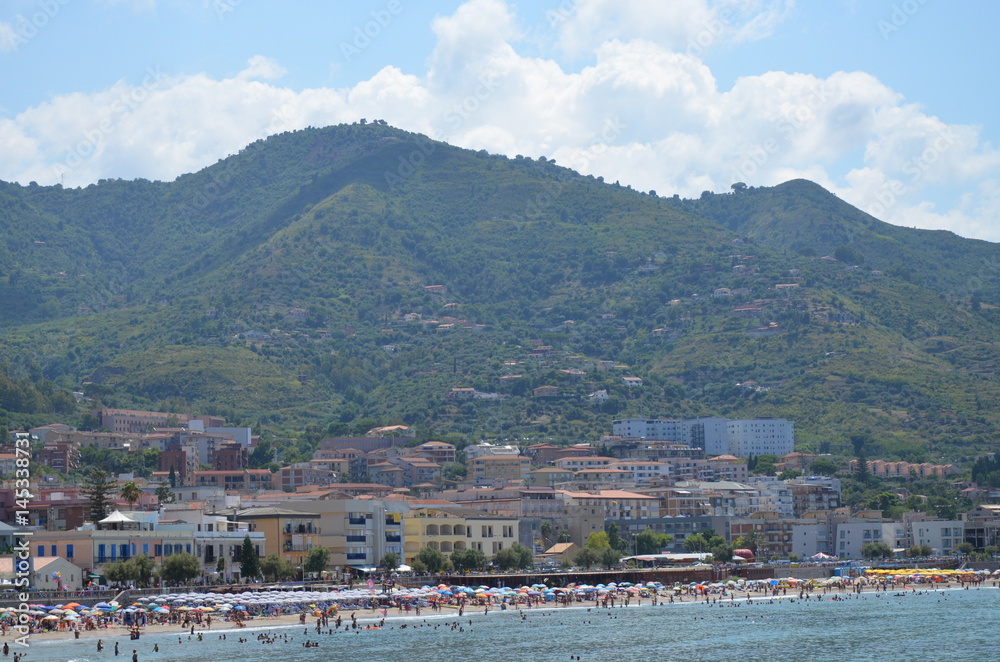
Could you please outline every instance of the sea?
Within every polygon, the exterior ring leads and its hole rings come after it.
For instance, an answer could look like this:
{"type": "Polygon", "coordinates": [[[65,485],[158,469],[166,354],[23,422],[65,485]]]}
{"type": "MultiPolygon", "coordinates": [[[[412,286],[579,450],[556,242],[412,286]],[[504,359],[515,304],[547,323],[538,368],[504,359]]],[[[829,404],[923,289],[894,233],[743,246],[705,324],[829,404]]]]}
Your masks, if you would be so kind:
{"type": "MultiPolygon", "coordinates": [[[[228,631],[223,641],[218,631],[205,631],[202,642],[185,634],[148,633],[135,642],[119,636],[120,657],[113,657],[114,639],[104,638],[105,650],[97,654],[95,638],[32,643],[24,662],[87,662],[101,660],[130,660],[134,647],[141,662],[240,662],[290,660],[301,662],[358,661],[370,660],[412,662],[469,661],[565,662],[570,661],[695,661],[776,662],[787,660],[816,662],[940,660],[986,662],[1000,660],[1000,590],[993,587],[881,593],[815,595],[807,601],[792,595],[779,599],[694,601],[654,606],[644,599],[642,605],[604,609],[587,604],[572,607],[492,610],[488,613],[423,612],[419,618],[389,616],[380,629],[341,630],[333,634],[317,634],[314,625],[305,634],[303,626],[257,627],[228,631]],[[280,639],[273,644],[257,640],[261,633],[280,639]],[[319,648],[303,647],[304,641],[319,642],[319,648]]],[[[368,625],[380,615],[358,611],[359,625],[368,625]]],[[[344,622],[350,625],[350,612],[344,612],[344,622]]]]}

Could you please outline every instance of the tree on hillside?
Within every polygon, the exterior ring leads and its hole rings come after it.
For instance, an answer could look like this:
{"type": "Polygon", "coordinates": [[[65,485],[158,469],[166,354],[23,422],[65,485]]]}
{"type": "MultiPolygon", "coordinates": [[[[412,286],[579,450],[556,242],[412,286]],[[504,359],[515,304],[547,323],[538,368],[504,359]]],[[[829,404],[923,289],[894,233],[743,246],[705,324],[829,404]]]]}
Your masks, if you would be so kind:
{"type": "Polygon", "coordinates": [[[255,579],[261,574],[260,561],[255,547],[249,536],[250,535],[246,535],[242,544],[240,558],[241,576],[245,582],[255,579]]]}
{"type": "Polygon", "coordinates": [[[330,552],[329,548],[322,546],[317,546],[310,550],[303,563],[303,571],[315,575],[320,575],[328,568],[330,557],[330,552]]]}
{"type": "Polygon", "coordinates": [[[839,465],[834,461],[824,458],[820,458],[813,461],[810,465],[810,472],[816,475],[832,476],[839,472],[839,465]]]}
{"type": "Polygon", "coordinates": [[[127,481],[122,487],[120,491],[120,495],[129,505],[129,510],[134,510],[134,506],[139,500],[142,494],[141,490],[134,481],[127,481]]]}
{"type": "Polygon", "coordinates": [[[115,486],[115,481],[111,474],[102,468],[94,467],[84,479],[81,492],[89,500],[89,518],[95,523],[107,516],[108,508],[111,502],[110,496],[115,486]]]}

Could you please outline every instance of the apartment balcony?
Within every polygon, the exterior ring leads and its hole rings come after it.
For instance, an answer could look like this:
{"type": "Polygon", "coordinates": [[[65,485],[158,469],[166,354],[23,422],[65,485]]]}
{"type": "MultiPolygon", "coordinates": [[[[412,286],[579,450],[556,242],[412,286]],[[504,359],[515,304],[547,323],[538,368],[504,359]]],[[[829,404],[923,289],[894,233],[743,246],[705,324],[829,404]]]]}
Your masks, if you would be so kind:
{"type": "Polygon", "coordinates": [[[352,518],[348,517],[348,523],[355,526],[362,525],[362,526],[366,524],[366,518],[352,518]]]}

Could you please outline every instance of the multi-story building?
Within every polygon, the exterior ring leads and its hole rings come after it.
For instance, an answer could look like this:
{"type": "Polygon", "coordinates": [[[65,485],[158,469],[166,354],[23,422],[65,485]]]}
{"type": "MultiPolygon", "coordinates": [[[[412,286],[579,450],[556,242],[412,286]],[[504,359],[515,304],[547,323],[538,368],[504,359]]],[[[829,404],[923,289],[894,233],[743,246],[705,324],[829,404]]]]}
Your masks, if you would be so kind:
{"type": "Polygon", "coordinates": [[[575,472],[585,470],[607,468],[616,460],[615,458],[598,456],[568,456],[556,460],[553,464],[557,468],[575,472]]]}
{"type": "Polygon", "coordinates": [[[958,520],[942,520],[928,516],[923,513],[906,513],[902,518],[908,535],[907,546],[917,545],[930,547],[933,555],[953,555],[956,547],[965,540],[965,522],[958,520]]]}
{"type": "Polygon", "coordinates": [[[285,503],[286,508],[313,513],[319,516],[318,525],[320,529],[319,544],[330,549],[331,554],[330,565],[337,571],[350,567],[375,568],[388,552],[397,553],[402,560],[404,553],[404,534],[403,519],[410,510],[410,505],[407,501],[372,498],[345,499],[337,498],[325,498],[316,500],[292,500],[285,503]]]}
{"type": "Polygon", "coordinates": [[[690,428],[686,421],[679,419],[620,419],[612,422],[612,432],[615,436],[630,439],[642,439],[665,440],[681,443],[686,446],[690,446],[690,428]]]}
{"type": "Polygon", "coordinates": [[[76,470],[79,466],[81,454],[79,444],[73,440],[51,438],[43,443],[43,447],[39,452],[37,460],[44,465],[62,473],[68,473],[76,470]]]}
{"type": "Polygon", "coordinates": [[[414,454],[423,456],[432,461],[440,465],[447,463],[456,461],[456,448],[454,445],[439,441],[430,441],[413,448],[414,454]]]}
{"type": "Polygon", "coordinates": [[[422,484],[436,484],[440,482],[441,474],[441,469],[440,465],[421,456],[399,456],[391,458],[388,462],[402,470],[402,486],[407,487],[422,484]]]}
{"type": "Polygon", "coordinates": [[[669,478],[670,464],[662,462],[631,460],[620,460],[609,463],[608,469],[615,469],[627,472],[632,480],[636,483],[640,483],[669,478]]]}
{"type": "Polygon", "coordinates": [[[429,547],[445,554],[464,549],[475,549],[484,553],[489,560],[502,549],[510,547],[519,542],[519,523],[517,519],[497,516],[479,510],[455,507],[442,508],[427,507],[412,509],[404,519],[405,542],[404,553],[407,564],[411,564],[421,549],[429,547]]]}
{"type": "Polygon", "coordinates": [[[267,490],[273,487],[273,475],[267,469],[245,469],[240,471],[197,471],[193,472],[191,481],[194,485],[217,486],[232,490],[267,490]]]}
{"type": "Polygon", "coordinates": [[[982,550],[988,546],[997,546],[1000,542],[1000,504],[982,504],[964,514],[963,519],[965,523],[965,541],[970,543],[978,550],[982,550]]]}
{"type": "Polygon", "coordinates": [[[300,566],[311,549],[318,544],[318,539],[320,534],[318,514],[285,508],[271,507],[237,509],[230,515],[234,522],[244,522],[249,524],[249,530],[263,533],[265,540],[264,556],[276,552],[286,561],[296,566],[300,566]]]}
{"type": "Polygon", "coordinates": [[[136,434],[150,431],[154,428],[164,428],[186,423],[192,418],[184,414],[103,408],[92,412],[100,421],[102,428],[121,433],[136,434]]]}
{"type": "MultiPolygon", "coordinates": [[[[962,471],[953,464],[937,465],[929,463],[910,463],[901,461],[895,462],[880,460],[869,460],[865,463],[869,473],[881,477],[904,479],[927,477],[937,477],[941,478],[957,474],[962,471]]],[[[858,463],[856,459],[849,462],[850,471],[856,473],[858,469],[858,463]]]]}
{"type": "Polygon", "coordinates": [[[336,481],[337,477],[336,472],[315,466],[310,462],[298,462],[282,468],[277,472],[276,480],[281,484],[275,486],[286,492],[294,491],[298,488],[311,485],[316,486],[328,485],[336,481]]]}
{"type": "Polygon", "coordinates": [[[613,434],[619,437],[667,440],[677,442],[692,447],[702,448],[707,455],[731,454],[741,457],[764,454],[784,455],[792,452],[794,445],[794,431],[792,422],[782,419],[765,418],[755,419],[729,419],[714,417],[702,417],[694,419],[624,419],[613,421],[613,434]]]}
{"type": "Polygon", "coordinates": [[[472,460],[476,458],[488,455],[511,455],[515,456],[520,454],[520,450],[517,446],[511,445],[498,446],[493,444],[485,443],[467,446],[465,450],[467,460],[472,460]]]}
{"type": "Polygon", "coordinates": [[[209,454],[209,465],[213,470],[220,471],[236,471],[248,468],[249,464],[248,449],[235,441],[223,442],[220,446],[211,450],[209,454]]]}
{"type": "Polygon", "coordinates": [[[468,479],[476,486],[501,486],[525,480],[530,470],[530,459],[520,456],[498,455],[485,455],[467,462],[468,479]]]}
{"type": "Polygon", "coordinates": [[[819,477],[814,476],[799,478],[784,482],[791,492],[794,517],[801,517],[808,511],[831,510],[839,507],[841,488],[839,479],[829,477],[819,477]]]}
{"type": "MultiPolygon", "coordinates": [[[[701,517],[665,517],[644,519],[616,520],[611,521],[618,527],[618,534],[620,538],[627,539],[632,538],[648,528],[657,533],[672,535],[672,539],[667,548],[659,551],[663,553],[682,553],[687,551],[684,541],[688,536],[710,530],[721,536],[726,537],[728,530],[728,519],[723,517],[699,516],[701,517]]],[[[636,549],[632,549],[630,553],[635,553],[636,549]]]]}
{"type": "Polygon", "coordinates": [[[836,555],[840,558],[859,558],[863,556],[861,550],[866,543],[880,542],[886,544],[891,549],[906,549],[908,541],[905,523],[883,519],[880,511],[863,511],[846,521],[837,524],[835,541],[836,549],[836,555]]]}
{"type": "Polygon", "coordinates": [[[60,556],[89,572],[99,572],[105,563],[126,560],[141,553],[157,562],[173,554],[184,553],[195,555],[202,561],[202,572],[209,576],[216,571],[219,551],[228,558],[227,577],[239,572],[236,563],[245,537],[249,535],[259,554],[264,552],[264,535],[216,517],[192,514],[188,518],[196,521],[161,522],[157,512],[123,513],[116,511],[100,522],[65,531],[35,531],[32,537],[32,549],[36,557],[60,556]]]}

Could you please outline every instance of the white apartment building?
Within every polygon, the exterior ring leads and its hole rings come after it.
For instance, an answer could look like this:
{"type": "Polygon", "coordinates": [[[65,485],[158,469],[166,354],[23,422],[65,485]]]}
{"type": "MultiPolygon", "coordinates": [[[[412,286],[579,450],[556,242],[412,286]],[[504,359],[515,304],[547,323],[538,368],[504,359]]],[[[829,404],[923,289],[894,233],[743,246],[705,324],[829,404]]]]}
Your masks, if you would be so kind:
{"type": "Polygon", "coordinates": [[[497,455],[511,455],[515,456],[520,454],[518,446],[509,445],[499,446],[487,443],[467,446],[465,450],[467,460],[471,460],[488,455],[492,456],[497,455]]]}
{"type": "Polygon", "coordinates": [[[628,472],[632,481],[637,483],[669,477],[670,471],[670,467],[669,463],[651,461],[621,460],[609,464],[607,468],[611,469],[615,469],[628,472]]]}
{"type": "Polygon", "coordinates": [[[694,419],[622,419],[613,421],[613,434],[620,437],[671,440],[704,450],[706,455],[730,454],[741,457],[766,454],[784,455],[793,451],[794,445],[794,427],[792,422],[784,419],[767,418],[753,419],[728,419],[716,417],[702,417],[694,419]]]}
{"type": "Polygon", "coordinates": [[[690,446],[689,429],[684,420],[680,419],[621,419],[612,422],[613,435],[626,438],[638,439],[670,440],[690,446]]]}
{"type": "Polygon", "coordinates": [[[842,559],[855,558],[862,558],[861,547],[867,543],[876,542],[885,543],[891,549],[905,549],[908,543],[905,524],[901,522],[866,520],[860,520],[853,518],[847,522],[838,524],[836,528],[836,556],[842,559]]]}
{"type": "Polygon", "coordinates": [[[927,545],[932,549],[934,555],[951,555],[958,544],[964,541],[964,525],[963,521],[928,520],[926,521],[914,521],[908,522],[909,541],[910,545],[927,545]]]}

